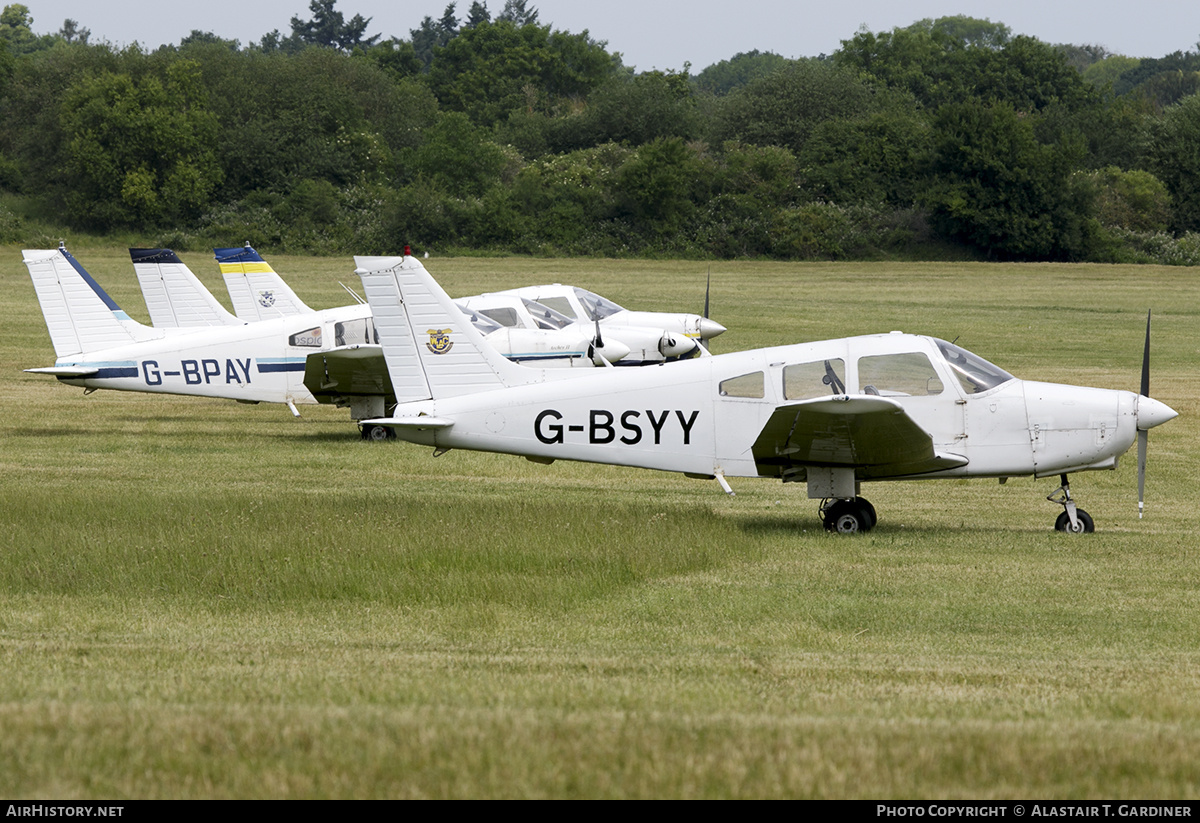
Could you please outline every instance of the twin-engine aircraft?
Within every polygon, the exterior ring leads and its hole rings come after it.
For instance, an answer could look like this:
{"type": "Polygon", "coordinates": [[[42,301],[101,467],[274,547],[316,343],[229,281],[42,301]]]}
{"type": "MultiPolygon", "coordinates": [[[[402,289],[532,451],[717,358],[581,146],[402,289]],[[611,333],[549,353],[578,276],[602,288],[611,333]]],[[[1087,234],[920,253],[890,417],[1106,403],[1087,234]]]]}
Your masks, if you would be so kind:
{"type": "Polygon", "coordinates": [[[1177,412],[1148,396],[1148,365],[1144,365],[1142,393],[1023,381],[969,351],[940,339],[897,333],[853,337],[718,355],[659,367],[601,370],[587,380],[563,380],[552,371],[526,368],[503,359],[465,319],[417,259],[407,256],[355,258],[399,404],[391,416],[365,422],[393,428],[401,439],[434,447],[436,455],[456,448],[514,454],[542,464],[564,459],[664,470],[717,481],[731,494],[727,477],[777,477],[786,482],[805,482],[826,528],[837,533],[866,532],[877,524],[875,508],[859,494],[862,482],[880,480],[1061,475],[1061,488],[1048,498],[1064,507],[1054,527],[1067,532],[1091,532],[1095,524],[1070,496],[1069,473],[1116,468],[1118,457],[1139,439],[1139,493],[1144,472],[1146,431],[1175,417],[1177,412]]]}
{"type": "Polygon", "coordinates": [[[667,333],[664,338],[644,347],[643,358],[647,360],[668,360],[695,355],[695,350],[686,344],[688,340],[706,348],[708,341],[726,331],[726,327],[708,317],[707,301],[704,315],[629,310],[602,296],[578,287],[560,284],[549,284],[521,288],[500,292],[548,306],[576,322],[601,322],[615,334],[623,334],[625,327],[637,327],[662,329],[667,333]]]}

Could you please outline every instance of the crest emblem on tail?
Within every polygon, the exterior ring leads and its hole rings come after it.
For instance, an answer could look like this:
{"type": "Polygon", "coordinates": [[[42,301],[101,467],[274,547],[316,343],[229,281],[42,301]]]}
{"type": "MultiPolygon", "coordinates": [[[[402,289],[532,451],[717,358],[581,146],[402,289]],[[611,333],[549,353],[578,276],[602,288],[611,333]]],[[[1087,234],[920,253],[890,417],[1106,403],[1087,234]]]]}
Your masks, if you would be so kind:
{"type": "Polygon", "coordinates": [[[429,339],[426,345],[429,350],[435,354],[445,354],[449,352],[454,345],[450,338],[451,329],[428,329],[429,339]]]}

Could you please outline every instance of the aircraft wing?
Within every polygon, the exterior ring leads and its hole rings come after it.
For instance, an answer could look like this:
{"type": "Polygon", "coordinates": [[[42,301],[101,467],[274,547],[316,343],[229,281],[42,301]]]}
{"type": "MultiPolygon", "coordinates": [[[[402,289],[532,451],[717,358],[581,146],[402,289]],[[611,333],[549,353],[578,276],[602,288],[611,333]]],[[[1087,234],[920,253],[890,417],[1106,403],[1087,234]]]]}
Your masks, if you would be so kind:
{"type": "Polygon", "coordinates": [[[875,478],[931,472],[964,465],[969,461],[961,455],[939,452],[935,449],[930,434],[913,420],[896,401],[885,397],[862,395],[849,396],[841,395],[797,402],[776,408],[753,445],[752,452],[761,475],[774,476],[790,475],[802,467],[853,467],[860,479],[875,478]]]}
{"type": "Polygon", "coordinates": [[[370,345],[351,345],[313,353],[307,357],[304,381],[306,387],[320,403],[336,403],[339,397],[374,395],[383,395],[389,404],[395,403],[394,392],[381,347],[370,345]]]}

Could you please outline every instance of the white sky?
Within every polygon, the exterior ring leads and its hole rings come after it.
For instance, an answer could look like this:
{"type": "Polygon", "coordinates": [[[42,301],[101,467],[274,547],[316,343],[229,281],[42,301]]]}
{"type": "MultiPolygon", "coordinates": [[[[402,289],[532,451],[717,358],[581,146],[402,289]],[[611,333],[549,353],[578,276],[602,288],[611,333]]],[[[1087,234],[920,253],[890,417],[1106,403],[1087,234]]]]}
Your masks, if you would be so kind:
{"type": "MultiPolygon", "coordinates": [[[[539,22],[576,34],[586,30],[637,69],[681,69],[689,61],[693,74],[716,62],[749,50],[771,51],[787,57],[815,56],[836,50],[864,24],[872,31],[884,31],[922,19],[960,14],[1006,24],[1016,34],[1030,35],[1050,43],[1098,44],[1112,52],[1135,57],[1160,57],[1175,51],[1195,50],[1200,39],[1200,3],[1195,0],[1140,0],[1136,3],[1099,0],[850,0],[827,2],[804,0],[607,0],[597,3],[580,0],[529,0],[527,6],[539,10],[539,22]]],[[[207,0],[190,4],[149,0],[26,0],[38,34],[56,32],[67,17],[92,31],[92,39],[123,45],[136,41],[150,49],[179,40],[195,29],[248,43],[275,29],[289,34],[291,16],[310,17],[308,0],[207,0]]],[[[336,9],[349,18],[358,13],[372,19],[367,33],[406,39],[425,15],[439,18],[449,0],[338,0],[336,9]]],[[[472,0],[457,0],[456,11],[461,22],[472,0]]],[[[487,0],[493,16],[503,8],[505,0],[487,0]]]]}

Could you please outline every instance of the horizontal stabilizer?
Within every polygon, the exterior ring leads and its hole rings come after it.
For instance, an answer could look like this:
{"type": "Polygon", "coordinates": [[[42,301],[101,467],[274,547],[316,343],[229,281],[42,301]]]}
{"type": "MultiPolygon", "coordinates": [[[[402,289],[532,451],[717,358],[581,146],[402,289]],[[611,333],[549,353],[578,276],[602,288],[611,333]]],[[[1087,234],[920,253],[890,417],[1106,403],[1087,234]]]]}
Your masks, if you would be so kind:
{"type": "Polygon", "coordinates": [[[388,427],[422,430],[450,428],[453,424],[453,420],[431,416],[415,415],[403,417],[382,418],[360,421],[364,427],[372,425],[388,427]]]}
{"type": "Polygon", "coordinates": [[[55,366],[53,367],[46,367],[26,369],[24,371],[28,373],[43,374],[59,377],[81,378],[96,374],[100,370],[98,366],[55,366]]]}

